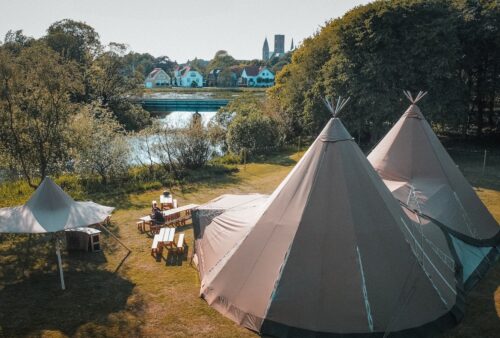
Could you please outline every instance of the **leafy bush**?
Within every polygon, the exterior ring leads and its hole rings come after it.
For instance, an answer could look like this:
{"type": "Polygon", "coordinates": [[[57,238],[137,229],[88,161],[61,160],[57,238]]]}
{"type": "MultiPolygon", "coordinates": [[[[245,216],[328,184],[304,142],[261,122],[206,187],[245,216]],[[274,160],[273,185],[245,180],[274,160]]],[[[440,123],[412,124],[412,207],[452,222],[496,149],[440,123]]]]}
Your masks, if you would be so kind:
{"type": "Polygon", "coordinates": [[[248,115],[239,115],[230,123],[227,134],[226,140],[231,152],[239,154],[242,151],[246,151],[250,154],[260,154],[268,152],[277,145],[277,131],[271,118],[260,113],[252,113],[248,115]]]}
{"type": "Polygon", "coordinates": [[[75,144],[74,149],[75,169],[79,173],[87,176],[97,174],[101,177],[102,183],[106,183],[112,178],[116,178],[124,175],[128,169],[130,148],[124,132],[120,123],[115,119],[110,111],[92,107],[86,107],[75,117],[71,126],[75,144]]]}

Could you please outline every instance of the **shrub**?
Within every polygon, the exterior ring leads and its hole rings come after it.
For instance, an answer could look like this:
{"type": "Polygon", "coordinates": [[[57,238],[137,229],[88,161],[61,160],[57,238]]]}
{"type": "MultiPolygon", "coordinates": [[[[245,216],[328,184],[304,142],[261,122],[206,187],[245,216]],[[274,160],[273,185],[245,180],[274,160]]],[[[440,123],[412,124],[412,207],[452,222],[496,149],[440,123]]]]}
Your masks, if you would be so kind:
{"type": "Polygon", "coordinates": [[[268,152],[277,145],[277,133],[272,119],[271,118],[260,113],[253,112],[247,115],[237,115],[229,125],[226,140],[231,152],[239,154],[242,151],[246,151],[250,154],[262,154],[268,152]]]}

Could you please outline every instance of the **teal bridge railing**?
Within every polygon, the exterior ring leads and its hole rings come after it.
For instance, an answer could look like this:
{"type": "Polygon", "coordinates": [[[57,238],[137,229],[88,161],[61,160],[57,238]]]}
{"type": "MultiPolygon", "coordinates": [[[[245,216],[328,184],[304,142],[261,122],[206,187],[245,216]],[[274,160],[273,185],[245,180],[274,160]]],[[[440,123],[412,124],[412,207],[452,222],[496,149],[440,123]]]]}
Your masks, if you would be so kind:
{"type": "Polygon", "coordinates": [[[162,112],[165,111],[215,111],[224,106],[228,104],[229,100],[225,99],[168,99],[150,98],[144,99],[136,100],[136,102],[140,103],[144,109],[153,112],[158,111],[162,112]]]}

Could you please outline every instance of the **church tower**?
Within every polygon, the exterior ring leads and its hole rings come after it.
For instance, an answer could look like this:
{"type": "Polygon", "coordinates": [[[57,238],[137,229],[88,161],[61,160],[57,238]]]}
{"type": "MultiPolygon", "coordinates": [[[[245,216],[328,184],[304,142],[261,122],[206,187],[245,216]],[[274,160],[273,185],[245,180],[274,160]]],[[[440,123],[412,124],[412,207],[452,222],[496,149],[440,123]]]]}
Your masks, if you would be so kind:
{"type": "Polygon", "coordinates": [[[269,47],[267,39],[267,37],[266,36],[263,46],[262,53],[262,57],[263,61],[268,61],[269,59],[269,47]]]}

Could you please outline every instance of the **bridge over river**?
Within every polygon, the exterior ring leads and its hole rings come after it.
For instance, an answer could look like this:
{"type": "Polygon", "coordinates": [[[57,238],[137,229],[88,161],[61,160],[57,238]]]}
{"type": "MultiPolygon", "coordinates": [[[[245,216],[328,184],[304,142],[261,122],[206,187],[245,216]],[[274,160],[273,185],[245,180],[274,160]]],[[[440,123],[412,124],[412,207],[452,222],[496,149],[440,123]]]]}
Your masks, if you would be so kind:
{"type": "Polygon", "coordinates": [[[164,98],[142,98],[133,101],[141,104],[143,108],[151,112],[160,112],[183,111],[188,111],[192,112],[197,111],[217,111],[219,108],[227,105],[230,100],[224,99],[186,99],[164,98]]]}

